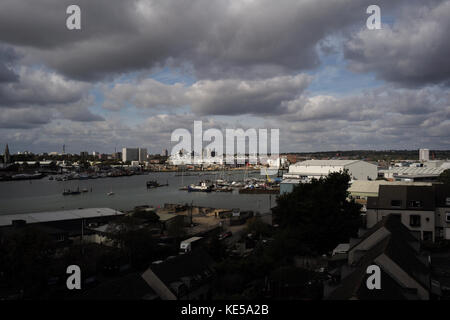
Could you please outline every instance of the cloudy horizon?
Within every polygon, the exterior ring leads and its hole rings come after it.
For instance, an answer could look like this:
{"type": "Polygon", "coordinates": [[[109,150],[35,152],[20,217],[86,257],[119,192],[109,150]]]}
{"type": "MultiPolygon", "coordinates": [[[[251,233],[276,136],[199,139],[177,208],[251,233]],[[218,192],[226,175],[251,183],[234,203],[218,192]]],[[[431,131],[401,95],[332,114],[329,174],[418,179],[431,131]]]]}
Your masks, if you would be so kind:
{"type": "Polygon", "coordinates": [[[192,129],[195,120],[203,120],[203,128],[280,128],[280,152],[308,152],[333,150],[450,149],[450,44],[447,33],[450,28],[450,0],[420,0],[377,1],[381,9],[382,30],[368,30],[366,8],[373,3],[363,0],[298,1],[216,0],[165,1],[129,0],[125,1],[93,0],[38,0],[30,3],[22,0],[3,0],[0,4],[0,146],[8,143],[11,151],[60,152],[64,144],[68,153],[84,151],[110,153],[125,147],[144,147],[154,154],[171,147],[170,139],[172,131],[178,128],[192,129]],[[81,8],[82,30],[66,29],[66,7],[75,3],[81,8]]]}

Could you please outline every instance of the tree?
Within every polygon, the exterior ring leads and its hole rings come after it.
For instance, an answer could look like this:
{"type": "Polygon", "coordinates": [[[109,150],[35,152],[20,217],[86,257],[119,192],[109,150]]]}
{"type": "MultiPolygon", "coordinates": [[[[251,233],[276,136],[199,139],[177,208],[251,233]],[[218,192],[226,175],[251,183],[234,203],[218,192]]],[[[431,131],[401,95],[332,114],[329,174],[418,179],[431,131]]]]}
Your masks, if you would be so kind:
{"type": "Polygon", "coordinates": [[[167,232],[169,237],[181,238],[185,236],[186,234],[186,232],[184,226],[184,220],[182,219],[175,219],[172,223],[171,222],[167,228],[167,232]]]}
{"type": "Polygon", "coordinates": [[[257,239],[261,236],[262,236],[266,237],[271,235],[271,227],[267,224],[263,222],[260,218],[256,217],[251,218],[247,220],[247,225],[246,229],[245,234],[249,234],[250,233],[254,234],[254,238],[257,239]]]}
{"type": "Polygon", "coordinates": [[[306,250],[308,254],[314,253],[321,254],[330,251],[340,242],[348,242],[349,238],[356,235],[360,222],[360,212],[361,206],[352,200],[347,200],[350,177],[347,171],[329,174],[326,178],[314,179],[309,183],[300,184],[290,193],[282,195],[277,199],[277,206],[273,209],[274,219],[280,226],[281,232],[277,235],[276,240],[280,246],[287,245],[284,255],[305,253],[306,250]]]}
{"type": "Polygon", "coordinates": [[[438,180],[443,183],[446,184],[450,185],[450,169],[446,169],[440,174],[438,180]]]}
{"type": "Polygon", "coordinates": [[[0,236],[0,253],[1,257],[0,262],[0,272],[11,286],[23,290],[25,297],[32,297],[39,293],[46,285],[49,268],[53,257],[54,247],[54,243],[48,234],[36,228],[29,226],[25,227],[0,236]]]}
{"type": "Polygon", "coordinates": [[[212,258],[217,261],[222,260],[226,255],[226,247],[224,243],[224,242],[219,240],[218,237],[213,237],[208,243],[206,247],[207,251],[212,258]]]}
{"type": "Polygon", "coordinates": [[[157,248],[156,242],[149,230],[133,217],[127,216],[117,219],[107,230],[116,246],[122,250],[122,252],[130,262],[132,266],[138,269],[145,268],[148,264],[156,255],[157,248]]]}
{"type": "Polygon", "coordinates": [[[146,222],[153,223],[159,223],[160,219],[156,212],[152,211],[148,211],[144,209],[136,209],[133,214],[133,217],[136,218],[145,220],[146,222]]]}

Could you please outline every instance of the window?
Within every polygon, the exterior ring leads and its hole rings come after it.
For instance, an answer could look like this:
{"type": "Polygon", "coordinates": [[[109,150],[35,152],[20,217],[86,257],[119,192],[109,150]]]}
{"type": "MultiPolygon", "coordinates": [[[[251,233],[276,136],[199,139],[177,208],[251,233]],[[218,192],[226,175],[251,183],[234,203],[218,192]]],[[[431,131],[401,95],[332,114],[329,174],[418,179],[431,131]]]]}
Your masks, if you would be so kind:
{"type": "Polygon", "coordinates": [[[409,207],[412,208],[421,208],[422,206],[422,201],[414,200],[410,201],[409,202],[409,207]]]}
{"type": "Polygon", "coordinates": [[[446,212],[446,222],[450,223],[450,212],[446,212]]]}
{"type": "Polygon", "coordinates": [[[391,200],[391,206],[396,207],[400,207],[402,205],[402,201],[400,200],[391,200]]]}
{"type": "Polygon", "coordinates": [[[421,223],[421,216],[419,215],[410,215],[410,226],[415,227],[420,227],[421,223]]]}
{"type": "Polygon", "coordinates": [[[446,206],[450,206],[450,197],[446,197],[446,206]]]}

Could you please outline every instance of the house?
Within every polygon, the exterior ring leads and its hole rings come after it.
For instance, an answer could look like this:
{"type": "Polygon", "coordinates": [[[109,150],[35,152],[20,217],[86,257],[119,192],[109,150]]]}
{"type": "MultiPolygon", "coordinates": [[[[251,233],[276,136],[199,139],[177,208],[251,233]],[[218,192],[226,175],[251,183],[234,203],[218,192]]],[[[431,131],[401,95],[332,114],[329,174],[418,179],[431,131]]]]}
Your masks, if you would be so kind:
{"type": "Polygon", "coordinates": [[[434,184],[432,185],[380,185],[378,197],[368,197],[367,201],[366,222],[367,228],[370,228],[380,221],[385,216],[392,214],[400,215],[402,223],[411,230],[419,232],[422,240],[434,242],[437,239],[450,239],[450,186],[442,184],[434,184]]]}
{"type": "Polygon", "coordinates": [[[352,182],[348,190],[350,197],[359,200],[367,200],[368,197],[377,197],[379,194],[379,189],[380,185],[405,185],[426,186],[430,186],[433,184],[430,182],[416,182],[394,181],[387,181],[383,180],[369,181],[357,180],[352,182]]]}
{"type": "Polygon", "coordinates": [[[326,283],[324,290],[324,295],[327,300],[428,300],[430,297],[431,283],[429,257],[421,253],[420,240],[404,226],[399,216],[389,214],[358,239],[351,239],[347,262],[341,267],[334,271],[335,277],[326,283]],[[378,266],[380,271],[380,289],[369,289],[367,281],[371,273],[367,271],[369,266],[378,266]]]}
{"type": "Polygon", "coordinates": [[[141,275],[146,282],[162,300],[204,300],[210,298],[211,294],[211,285],[213,278],[213,273],[212,266],[213,260],[202,248],[191,251],[190,253],[167,258],[165,261],[156,261],[141,275]]]}

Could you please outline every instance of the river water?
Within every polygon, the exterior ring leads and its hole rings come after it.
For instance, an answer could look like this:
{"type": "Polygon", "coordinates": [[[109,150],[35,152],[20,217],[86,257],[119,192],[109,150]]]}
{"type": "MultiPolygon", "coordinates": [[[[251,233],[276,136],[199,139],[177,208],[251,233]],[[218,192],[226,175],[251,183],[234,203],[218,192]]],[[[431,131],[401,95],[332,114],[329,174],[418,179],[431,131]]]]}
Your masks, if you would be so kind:
{"type": "MultiPolygon", "coordinates": [[[[210,179],[221,178],[219,173],[202,177],[194,176],[176,176],[174,172],[159,172],[146,175],[140,175],[125,177],[61,181],[50,180],[46,177],[40,180],[0,182],[0,214],[24,213],[95,207],[106,207],[121,210],[129,210],[139,205],[162,206],[166,203],[177,203],[181,204],[190,203],[194,205],[221,208],[239,208],[243,210],[251,210],[263,213],[270,211],[271,207],[275,205],[276,195],[262,194],[238,194],[236,190],[231,193],[227,192],[213,192],[209,193],[197,192],[190,192],[179,190],[180,187],[197,182],[203,179],[210,179]],[[75,190],[78,186],[81,189],[86,188],[91,191],[77,195],[62,196],[63,189],[75,190]],[[170,186],[151,189],[146,189],[147,180],[156,180],[161,184],[168,182],[170,186]],[[111,197],[106,194],[111,191],[115,193],[111,197]]],[[[243,180],[245,172],[234,172],[228,175],[228,178],[234,180],[243,180]]],[[[253,177],[262,178],[258,174],[253,177]]]]}

